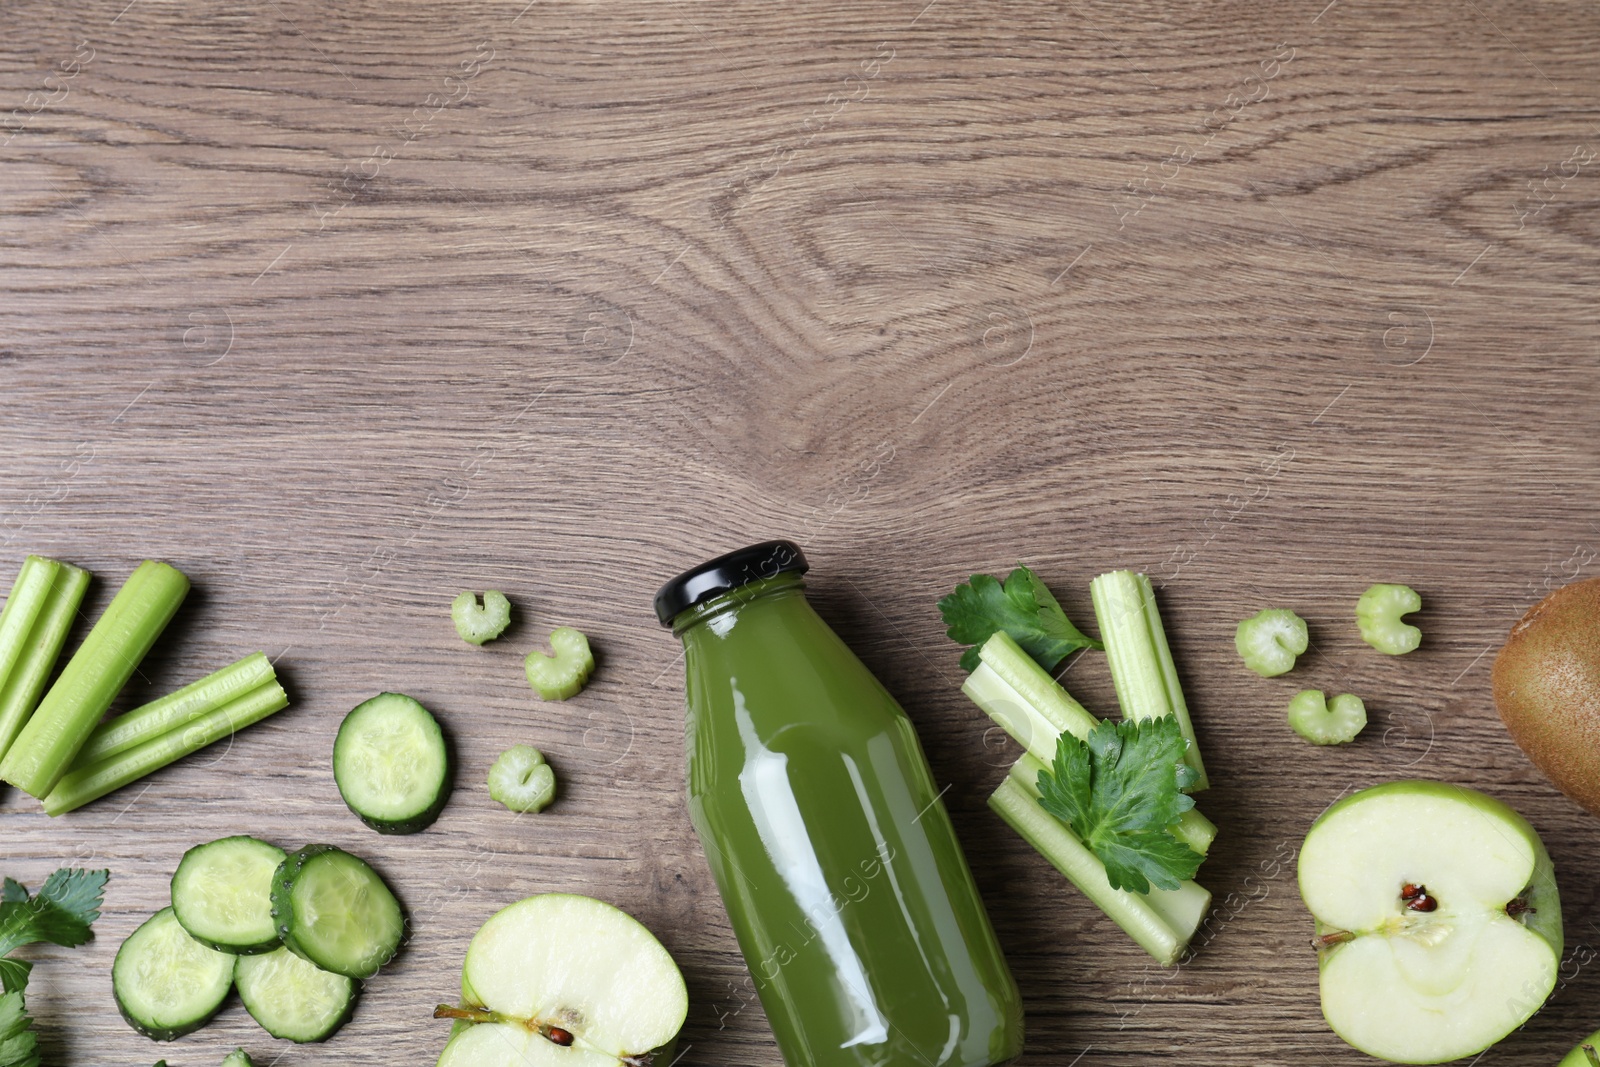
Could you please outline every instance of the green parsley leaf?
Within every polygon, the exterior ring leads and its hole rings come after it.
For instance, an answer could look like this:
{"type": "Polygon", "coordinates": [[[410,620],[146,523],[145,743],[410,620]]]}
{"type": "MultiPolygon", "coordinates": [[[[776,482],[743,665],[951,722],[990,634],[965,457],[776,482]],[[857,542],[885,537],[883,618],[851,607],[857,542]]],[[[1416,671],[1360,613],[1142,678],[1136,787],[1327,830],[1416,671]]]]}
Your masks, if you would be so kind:
{"type": "MultiPolygon", "coordinates": [[[[1180,768],[1187,743],[1176,720],[1169,716],[1142,721],[1101,722],[1090,734],[1086,742],[1064,732],[1059,740],[1052,767],[1039,775],[1040,806],[1067,824],[1105,865],[1110,887],[1145,894],[1153,887],[1172,891],[1195,874],[1203,858],[1168,831],[1195,802],[1182,791],[1186,779],[1180,768]]],[[[1186,778],[1192,785],[1193,771],[1186,778]]]]}
{"type": "Polygon", "coordinates": [[[962,645],[970,645],[960,660],[961,667],[970,672],[979,665],[979,647],[998,631],[1004,630],[1046,670],[1051,670],[1070,653],[1081,648],[1103,649],[1102,643],[1085,635],[1074,626],[1046,586],[1028,567],[1019,565],[1002,583],[991,575],[977,574],[938,603],[950,637],[962,645]]]}
{"type": "Polygon", "coordinates": [[[18,883],[10,882],[5,888],[4,900],[0,902],[0,955],[7,954],[20,946],[45,940],[66,947],[81,945],[91,937],[91,925],[99,916],[99,909],[109,872],[105,870],[92,871],[73,868],[58,870],[51,874],[39,891],[30,898],[20,895],[26,891],[18,883]]]}
{"type": "Polygon", "coordinates": [[[26,1013],[24,997],[20,991],[0,995],[0,1067],[40,1067],[40,1056],[37,1049],[37,1038],[31,1027],[32,1020],[26,1013]]]}

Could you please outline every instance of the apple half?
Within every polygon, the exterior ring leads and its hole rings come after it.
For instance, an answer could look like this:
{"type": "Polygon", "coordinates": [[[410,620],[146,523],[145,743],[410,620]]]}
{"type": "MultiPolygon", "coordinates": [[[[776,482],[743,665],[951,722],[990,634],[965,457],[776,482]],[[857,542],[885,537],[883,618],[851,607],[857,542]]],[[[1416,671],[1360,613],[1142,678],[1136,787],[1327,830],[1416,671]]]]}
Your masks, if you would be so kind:
{"type": "Polygon", "coordinates": [[[665,1067],[687,1014],[688,996],[682,976],[668,952],[644,926],[618,908],[587,896],[552,893],[531,897],[502,909],[480,928],[469,945],[463,969],[461,1006],[440,1005],[435,1016],[457,1020],[437,1067],[665,1067]]]}
{"type": "Polygon", "coordinates": [[[1313,825],[1301,850],[1298,869],[1300,893],[1316,921],[1322,1008],[1330,1027],[1349,1044],[1373,1056],[1399,1063],[1434,1064],[1476,1054],[1505,1037],[1538,1010],[1554,988],[1563,944],[1561,912],[1551,859],[1531,825],[1508,806],[1477,791],[1435,781],[1400,781],[1366,789],[1331,806],[1313,825]]]}

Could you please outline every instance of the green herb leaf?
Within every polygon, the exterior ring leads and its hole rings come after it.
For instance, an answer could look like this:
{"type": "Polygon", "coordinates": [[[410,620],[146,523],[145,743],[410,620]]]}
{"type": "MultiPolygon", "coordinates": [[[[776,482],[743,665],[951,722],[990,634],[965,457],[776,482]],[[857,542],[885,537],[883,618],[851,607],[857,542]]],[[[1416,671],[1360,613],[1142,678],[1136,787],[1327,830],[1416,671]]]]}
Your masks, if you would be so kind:
{"type": "Polygon", "coordinates": [[[32,1020],[26,1013],[24,997],[20,991],[0,995],[0,1067],[40,1067],[40,1058],[37,1048],[37,1038],[31,1027],[32,1020]]]}
{"type": "Polygon", "coordinates": [[[1152,886],[1172,891],[1195,874],[1203,858],[1168,832],[1182,814],[1195,804],[1182,790],[1186,780],[1192,785],[1194,774],[1180,771],[1186,743],[1177,721],[1169,716],[1142,721],[1103,722],[1091,732],[1086,742],[1064,732],[1059,740],[1051,770],[1039,774],[1040,806],[1069,825],[1104,864],[1111,888],[1147,894],[1152,886]]]}
{"type": "Polygon", "coordinates": [[[1087,636],[1074,626],[1046,586],[1029,568],[1019,565],[1002,583],[992,575],[978,574],[959,586],[938,605],[951,638],[964,645],[971,645],[961,657],[961,667],[970,672],[979,665],[979,647],[998,631],[1004,630],[1046,670],[1051,670],[1070,653],[1081,648],[1103,649],[1101,642],[1087,636]]]}
{"type": "MultiPolygon", "coordinates": [[[[0,955],[8,954],[19,946],[42,941],[73,948],[91,937],[91,925],[99,916],[99,909],[109,872],[105,870],[60,869],[51,874],[38,893],[30,898],[17,899],[23,888],[14,881],[5,886],[4,899],[0,904],[0,955]]],[[[6,990],[13,988],[12,976],[0,971],[6,990]]],[[[4,961],[13,965],[20,961],[4,961]]]]}

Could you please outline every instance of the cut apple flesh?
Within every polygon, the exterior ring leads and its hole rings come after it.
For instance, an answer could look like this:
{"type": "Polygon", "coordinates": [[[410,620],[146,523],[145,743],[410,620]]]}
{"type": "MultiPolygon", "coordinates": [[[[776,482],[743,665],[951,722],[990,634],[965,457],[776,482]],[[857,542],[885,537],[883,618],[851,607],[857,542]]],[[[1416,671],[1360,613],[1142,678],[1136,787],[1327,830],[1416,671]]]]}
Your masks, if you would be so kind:
{"type": "Polygon", "coordinates": [[[1313,827],[1300,854],[1299,877],[1302,896],[1318,922],[1323,1012],[1335,1032],[1358,1049],[1398,1063],[1438,1063],[1478,1053],[1521,1025],[1541,1005],[1554,987],[1562,944],[1559,905],[1550,861],[1534,830],[1511,809],[1477,792],[1437,783],[1402,782],[1365,791],[1331,808],[1313,827]]]}
{"type": "Polygon", "coordinates": [[[685,982],[667,951],[645,927],[619,909],[589,897],[549,893],[516,903],[495,914],[474,936],[467,953],[462,982],[464,1001],[494,1020],[471,1024],[451,1039],[439,1061],[440,1067],[511,1067],[522,1064],[572,1067],[643,1066],[652,1060],[650,1053],[670,1044],[688,1013],[685,982]]]}

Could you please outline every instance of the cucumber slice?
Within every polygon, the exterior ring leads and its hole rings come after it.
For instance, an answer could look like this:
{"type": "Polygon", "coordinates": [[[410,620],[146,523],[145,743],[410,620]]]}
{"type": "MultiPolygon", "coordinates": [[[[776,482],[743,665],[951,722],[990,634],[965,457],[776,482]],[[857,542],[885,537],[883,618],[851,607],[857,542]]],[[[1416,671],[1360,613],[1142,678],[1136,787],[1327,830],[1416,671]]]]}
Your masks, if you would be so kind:
{"type": "Polygon", "coordinates": [[[199,1029],[219,1011],[232,985],[235,956],[207,947],[189,936],[169,907],[159,911],[128,936],[117,952],[112,970],[113,995],[124,1018],[137,1032],[158,1041],[172,1040],[199,1029]]]}
{"type": "Polygon", "coordinates": [[[399,903],[381,877],[361,859],[330,845],[309,845],[288,856],[273,876],[272,913],[284,946],[324,970],[354,978],[369,978],[396,953],[404,932],[404,920],[399,903]]]}
{"type": "Polygon", "coordinates": [[[186,852],[171,880],[171,901],[176,918],[192,938],[214,949],[241,955],[271,951],[281,944],[271,913],[271,889],[274,872],[287,856],[281,848],[249,836],[233,836],[201,845],[186,852]]]}
{"type": "Polygon", "coordinates": [[[235,964],[234,979],[247,1011],[270,1036],[300,1043],[324,1041],[333,1035],[352,1015],[358,987],[351,978],[321,969],[284,948],[267,954],[239,958],[235,964]]]}
{"type": "Polygon", "coordinates": [[[422,831],[435,820],[445,804],[449,789],[449,762],[443,734],[436,720],[418,701],[402,694],[383,693],[359,705],[344,718],[333,748],[333,766],[336,783],[347,806],[370,827],[382,833],[404,834],[422,831]]]}

